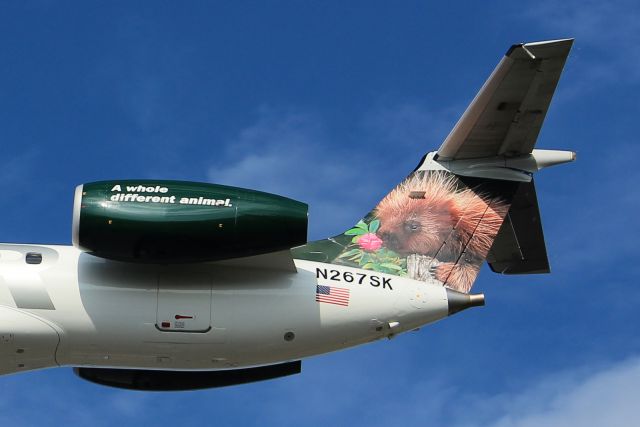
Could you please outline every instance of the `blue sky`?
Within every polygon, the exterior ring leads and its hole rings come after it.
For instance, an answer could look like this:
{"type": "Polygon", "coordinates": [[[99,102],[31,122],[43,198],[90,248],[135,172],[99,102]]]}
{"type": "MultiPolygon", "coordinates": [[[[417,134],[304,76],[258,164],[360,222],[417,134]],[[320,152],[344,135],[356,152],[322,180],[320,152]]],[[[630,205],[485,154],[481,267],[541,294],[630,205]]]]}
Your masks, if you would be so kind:
{"type": "Polygon", "coordinates": [[[3,2],[0,11],[0,198],[1,241],[69,244],[73,188],[80,183],[103,179],[142,178],[188,179],[256,188],[300,199],[311,205],[311,240],[349,228],[413,168],[424,152],[436,149],[511,43],[575,36],[576,41],[537,146],[578,151],[578,162],[541,172],[536,179],[552,272],[544,276],[501,277],[484,268],[474,289],[486,293],[488,304],[402,337],[304,361],[302,375],[264,383],[189,393],[150,394],[115,390],[84,383],[63,368],[0,378],[0,425],[189,425],[200,423],[223,425],[399,425],[527,427],[532,426],[627,426],[637,424],[636,405],[640,397],[639,280],[637,237],[640,233],[636,128],[640,82],[640,6],[634,1],[445,2],[328,1],[216,2],[3,2]]]}

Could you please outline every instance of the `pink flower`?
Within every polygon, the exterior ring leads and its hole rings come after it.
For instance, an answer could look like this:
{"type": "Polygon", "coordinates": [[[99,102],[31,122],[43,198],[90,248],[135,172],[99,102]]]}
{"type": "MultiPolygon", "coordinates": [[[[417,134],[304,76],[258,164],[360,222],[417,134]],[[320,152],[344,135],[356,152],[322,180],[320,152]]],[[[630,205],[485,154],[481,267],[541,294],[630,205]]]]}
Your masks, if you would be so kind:
{"type": "Polygon", "coordinates": [[[362,249],[369,252],[373,252],[376,251],[382,247],[383,242],[376,234],[372,233],[368,233],[361,236],[358,240],[358,244],[360,247],[362,249]]]}

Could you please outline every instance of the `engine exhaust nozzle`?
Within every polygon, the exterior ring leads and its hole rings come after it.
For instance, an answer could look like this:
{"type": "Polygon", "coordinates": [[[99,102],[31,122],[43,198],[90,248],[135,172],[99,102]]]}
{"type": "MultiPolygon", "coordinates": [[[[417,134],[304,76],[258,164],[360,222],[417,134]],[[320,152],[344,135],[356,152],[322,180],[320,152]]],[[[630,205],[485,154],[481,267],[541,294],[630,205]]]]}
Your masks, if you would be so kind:
{"type": "Polygon", "coordinates": [[[446,290],[448,302],[448,314],[449,316],[464,310],[468,308],[485,305],[485,299],[484,294],[474,294],[476,295],[467,294],[455,291],[451,289],[447,288],[446,290]]]}

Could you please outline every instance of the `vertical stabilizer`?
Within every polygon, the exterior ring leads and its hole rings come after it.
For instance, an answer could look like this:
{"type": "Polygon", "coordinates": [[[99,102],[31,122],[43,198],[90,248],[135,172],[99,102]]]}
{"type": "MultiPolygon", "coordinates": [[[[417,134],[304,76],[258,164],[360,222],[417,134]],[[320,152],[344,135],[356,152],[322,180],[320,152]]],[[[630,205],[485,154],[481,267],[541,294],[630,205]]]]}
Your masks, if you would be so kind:
{"type": "Polygon", "coordinates": [[[441,170],[417,170],[391,192],[362,220],[342,234],[327,240],[311,243],[293,250],[295,257],[343,265],[397,275],[423,281],[435,281],[460,292],[469,292],[501,226],[509,210],[512,198],[518,187],[518,182],[459,177],[450,172],[441,170]]]}
{"type": "Polygon", "coordinates": [[[532,176],[542,168],[575,160],[575,153],[568,151],[533,150],[572,43],[569,39],[514,45],[510,48],[438,150],[425,156],[418,168],[393,190],[367,215],[352,228],[340,235],[293,249],[293,257],[344,265],[438,283],[463,293],[469,292],[484,260],[488,259],[494,271],[505,273],[536,273],[549,271],[532,176]]]}

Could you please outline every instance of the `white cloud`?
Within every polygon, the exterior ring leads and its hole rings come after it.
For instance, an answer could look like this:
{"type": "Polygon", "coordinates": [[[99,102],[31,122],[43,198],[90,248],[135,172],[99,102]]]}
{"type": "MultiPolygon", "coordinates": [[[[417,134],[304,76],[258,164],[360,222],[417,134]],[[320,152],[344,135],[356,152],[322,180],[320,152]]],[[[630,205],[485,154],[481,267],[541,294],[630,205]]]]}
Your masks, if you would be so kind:
{"type": "Polygon", "coordinates": [[[565,426],[598,427],[626,427],[637,424],[637,405],[640,394],[640,358],[634,358],[617,364],[590,372],[585,370],[549,375],[537,385],[518,393],[495,396],[476,396],[472,406],[469,410],[469,418],[473,418],[475,408],[479,414],[485,413],[484,419],[460,423],[460,427],[486,426],[491,427],[561,427],[565,426]]]}
{"type": "MultiPolygon", "coordinates": [[[[609,365],[597,364],[548,373],[538,381],[514,378],[509,386],[493,392],[468,391],[452,381],[448,371],[434,372],[430,366],[405,363],[406,368],[385,365],[381,370],[380,360],[375,357],[360,359],[353,357],[357,349],[341,357],[346,361],[341,365],[339,360],[331,360],[332,368],[310,363],[302,376],[272,382],[263,386],[244,386],[244,391],[258,393],[260,403],[246,409],[256,416],[264,417],[279,425],[317,425],[330,422],[334,425],[352,425],[355,419],[361,425],[376,426],[400,425],[407,426],[494,427],[627,427],[636,424],[637,400],[640,393],[640,358],[636,357],[609,365]],[[357,368],[353,360],[359,360],[357,368]]],[[[496,390],[492,384],[480,384],[474,390],[496,390]]],[[[238,404],[246,400],[246,395],[237,391],[238,404]]],[[[385,351],[388,358],[385,363],[399,363],[385,351]]],[[[375,354],[375,349],[370,346],[366,350],[368,355],[375,354]]],[[[197,396],[205,399],[209,392],[197,396]]]]}
{"type": "Polygon", "coordinates": [[[640,29],[637,25],[640,9],[634,0],[613,0],[606,2],[595,0],[571,0],[560,3],[552,1],[537,2],[530,10],[531,14],[538,18],[538,22],[561,31],[569,31],[571,36],[593,45],[606,48],[618,48],[623,49],[626,47],[614,45],[624,40],[631,42],[637,42],[640,37],[640,29]]]}
{"type": "Polygon", "coordinates": [[[17,154],[12,157],[4,158],[0,166],[0,191],[4,198],[12,197],[24,192],[31,187],[34,170],[39,158],[39,150],[31,149],[17,154]]]}
{"type": "Polygon", "coordinates": [[[110,390],[109,397],[109,403],[112,410],[125,417],[138,417],[144,414],[144,413],[148,408],[151,397],[150,393],[137,392],[114,390],[110,390]]]}
{"type": "Polygon", "coordinates": [[[422,148],[425,153],[437,149],[445,137],[457,118],[461,116],[465,106],[460,104],[454,108],[448,107],[436,112],[432,111],[417,103],[399,103],[401,104],[380,105],[364,114],[362,126],[369,138],[392,145],[396,148],[422,148]]]}
{"type": "MultiPolygon", "coordinates": [[[[295,112],[278,113],[263,109],[257,122],[240,131],[237,137],[227,145],[231,147],[228,157],[229,162],[218,162],[209,169],[208,176],[209,180],[216,183],[255,189],[278,194],[306,202],[311,205],[311,215],[317,219],[331,218],[333,224],[337,223],[347,227],[366,212],[352,209],[357,205],[357,200],[352,203],[350,199],[354,194],[370,192],[371,188],[366,180],[358,180],[358,174],[368,171],[358,171],[344,158],[347,151],[329,141],[322,120],[311,114],[295,112]]],[[[325,231],[329,231],[316,222],[314,226],[325,231]]]]}
{"type": "MultiPolygon", "coordinates": [[[[571,218],[571,228],[568,233],[566,221],[550,221],[547,232],[556,236],[561,245],[556,251],[557,264],[568,266],[573,273],[582,270],[586,265],[595,270],[608,269],[623,257],[633,257],[637,251],[637,241],[635,237],[640,233],[640,220],[635,214],[640,208],[640,200],[637,196],[636,184],[640,178],[640,174],[635,165],[639,150],[635,144],[617,142],[612,150],[603,150],[596,160],[586,158],[581,161],[587,163],[582,168],[570,174],[556,192],[549,194],[545,194],[541,203],[544,218],[545,207],[549,212],[561,211],[565,217],[571,218]],[[588,236],[576,232],[576,230],[588,230],[588,236]]],[[[568,165],[567,169],[580,167],[580,156],[576,165],[568,165]]]]}
{"type": "Polygon", "coordinates": [[[433,140],[441,138],[443,122],[439,114],[433,114],[416,104],[400,104],[376,108],[364,114],[340,140],[335,140],[322,117],[311,113],[296,111],[278,111],[262,107],[258,121],[238,132],[238,136],[225,145],[232,148],[213,163],[208,172],[208,178],[211,182],[272,192],[310,203],[312,234],[323,237],[329,234],[338,233],[358,220],[415,167],[422,155],[438,146],[433,140]]]}
{"type": "Polygon", "coordinates": [[[576,69],[580,79],[573,82],[567,91],[572,95],[578,96],[586,90],[602,86],[603,83],[637,82],[640,78],[640,50],[636,48],[640,41],[640,26],[636,25],[640,17],[640,8],[635,0],[614,0],[605,2],[596,0],[570,0],[562,2],[547,0],[535,4],[528,9],[528,15],[537,23],[553,31],[560,37],[576,37],[576,42],[567,67],[576,69]]]}
{"type": "MultiPolygon", "coordinates": [[[[492,393],[469,392],[452,383],[445,372],[431,372],[427,369],[407,374],[406,380],[392,379],[396,388],[390,389],[387,384],[364,378],[354,378],[352,382],[358,385],[358,390],[336,390],[331,397],[334,401],[346,403],[338,406],[340,414],[358,410],[361,423],[372,426],[401,425],[407,426],[494,427],[626,427],[637,424],[637,402],[640,392],[640,358],[636,357],[606,366],[588,366],[547,374],[535,384],[513,378],[511,389],[492,393]],[[522,383],[521,390],[515,387],[522,383]]],[[[293,400],[303,414],[313,413],[311,408],[304,409],[304,402],[297,402],[294,396],[293,400]]],[[[484,384],[475,389],[493,389],[492,385],[484,384]]],[[[325,390],[324,383],[318,387],[325,390]]]]}
{"type": "Polygon", "coordinates": [[[310,190],[314,192],[323,190],[325,181],[334,181],[342,179],[347,171],[333,165],[328,161],[331,155],[326,148],[330,146],[324,135],[323,125],[320,119],[309,114],[297,113],[288,113],[276,114],[267,110],[263,110],[257,122],[241,130],[236,138],[225,145],[230,146],[230,155],[232,163],[221,164],[211,167],[208,174],[210,179],[217,183],[261,189],[265,191],[286,193],[296,197],[304,196],[310,190]]]}

